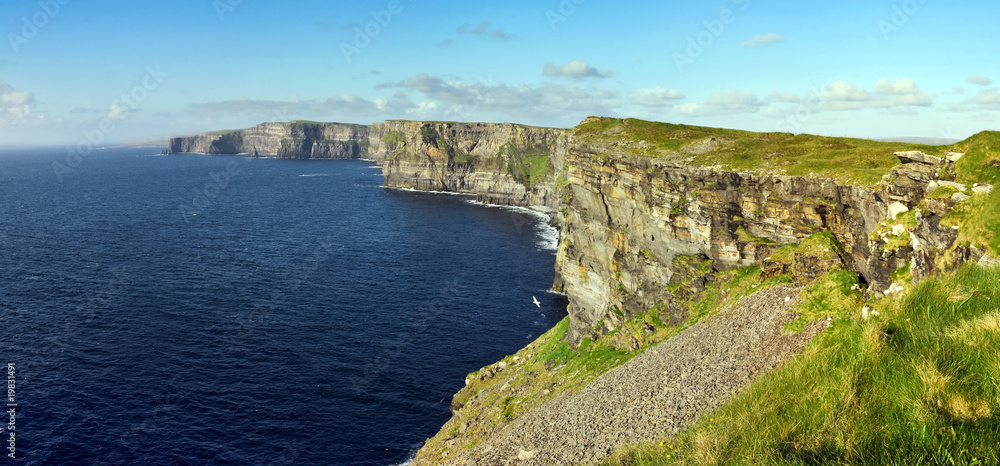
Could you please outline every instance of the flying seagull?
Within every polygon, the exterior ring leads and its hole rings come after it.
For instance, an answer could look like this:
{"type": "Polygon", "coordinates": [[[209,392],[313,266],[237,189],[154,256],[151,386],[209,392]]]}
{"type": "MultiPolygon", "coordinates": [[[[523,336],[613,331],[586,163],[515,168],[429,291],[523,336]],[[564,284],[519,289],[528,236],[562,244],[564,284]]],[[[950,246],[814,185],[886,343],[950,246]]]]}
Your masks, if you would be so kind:
{"type": "Polygon", "coordinates": [[[533,304],[535,304],[538,308],[542,307],[539,305],[541,304],[534,295],[533,298],[533,304]]]}

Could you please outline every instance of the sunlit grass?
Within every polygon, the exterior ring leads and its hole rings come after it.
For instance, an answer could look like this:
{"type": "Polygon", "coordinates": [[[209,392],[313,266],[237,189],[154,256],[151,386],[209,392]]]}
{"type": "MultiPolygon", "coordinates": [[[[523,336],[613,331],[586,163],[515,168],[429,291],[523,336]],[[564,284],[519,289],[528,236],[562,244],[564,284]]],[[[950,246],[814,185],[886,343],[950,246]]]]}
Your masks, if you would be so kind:
{"type": "Polygon", "coordinates": [[[679,436],[618,450],[605,464],[624,465],[677,464],[1000,464],[1000,419],[996,416],[1000,403],[1000,270],[966,266],[951,275],[925,280],[900,300],[883,303],[880,317],[867,321],[857,318],[823,332],[796,360],[763,377],[725,406],[708,415],[679,436]]]}

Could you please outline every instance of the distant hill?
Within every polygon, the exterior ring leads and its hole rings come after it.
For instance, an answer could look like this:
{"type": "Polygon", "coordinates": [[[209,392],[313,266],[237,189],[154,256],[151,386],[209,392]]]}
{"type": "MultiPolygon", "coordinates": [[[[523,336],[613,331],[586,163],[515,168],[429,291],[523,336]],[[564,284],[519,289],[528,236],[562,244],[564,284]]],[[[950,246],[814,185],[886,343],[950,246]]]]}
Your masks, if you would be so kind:
{"type": "Polygon", "coordinates": [[[874,139],[875,141],[884,142],[912,143],[937,146],[950,145],[961,141],[960,139],[942,138],[918,137],[900,137],[896,138],[892,138],[874,139]]]}

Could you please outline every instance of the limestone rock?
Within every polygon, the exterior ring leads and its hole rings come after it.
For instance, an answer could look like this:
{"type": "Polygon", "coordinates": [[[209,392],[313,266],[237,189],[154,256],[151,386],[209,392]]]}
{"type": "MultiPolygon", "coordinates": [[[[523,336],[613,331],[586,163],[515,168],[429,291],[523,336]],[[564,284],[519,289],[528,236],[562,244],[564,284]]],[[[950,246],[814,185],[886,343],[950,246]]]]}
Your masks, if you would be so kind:
{"type": "Polygon", "coordinates": [[[948,186],[953,188],[959,191],[964,191],[967,189],[966,185],[959,183],[947,181],[939,180],[938,182],[939,186],[948,186]]]}
{"type": "Polygon", "coordinates": [[[521,449],[516,457],[520,461],[528,461],[534,459],[537,455],[537,451],[530,451],[521,449]]]}
{"type": "Polygon", "coordinates": [[[971,197],[961,192],[956,192],[951,197],[952,201],[957,203],[967,201],[971,197]]]}
{"type": "Polygon", "coordinates": [[[884,295],[890,297],[901,293],[906,289],[898,283],[893,283],[885,290],[884,295]]]}
{"type": "Polygon", "coordinates": [[[220,134],[209,133],[191,137],[172,138],[163,153],[201,153],[215,155],[247,154],[258,151],[261,155],[292,159],[308,159],[312,158],[333,159],[357,159],[366,157],[370,130],[368,126],[336,123],[318,123],[291,122],[287,123],[264,123],[247,129],[220,134]]]}
{"type": "Polygon", "coordinates": [[[908,212],[911,209],[904,204],[900,202],[895,202],[890,204],[888,208],[888,219],[894,219],[900,215],[900,214],[908,212]]]}
{"type": "Polygon", "coordinates": [[[944,159],[926,154],[920,151],[907,151],[903,152],[897,152],[894,154],[903,164],[914,163],[919,163],[935,165],[939,165],[943,163],[944,159]]]}
{"type": "Polygon", "coordinates": [[[533,127],[511,124],[390,121],[373,125],[369,142],[371,157],[377,160],[384,160],[382,164],[385,186],[426,190],[477,194],[477,201],[496,205],[527,206],[541,206],[556,210],[565,192],[560,191],[555,182],[562,168],[570,134],[567,130],[533,127]],[[548,155],[549,175],[544,177],[530,176],[526,156],[548,155]]]}
{"type": "Polygon", "coordinates": [[[987,184],[980,184],[976,183],[972,189],[973,193],[980,194],[988,194],[992,192],[994,188],[993,185],[987,184]]]}
{"type": "Polygon", "coordinates": [[[977,264],[978,266],[983,267],[995,267],[1000,266],[1000,260],[997,259],[988,254],[984,254],[980,259],[977,264]]]}
{"type": "Polygon", "coordinates": [[[946,152],[945,157],[948,161],[953,162],[957,162],[965,155],[964,153],[952,152],[946,152]]]}

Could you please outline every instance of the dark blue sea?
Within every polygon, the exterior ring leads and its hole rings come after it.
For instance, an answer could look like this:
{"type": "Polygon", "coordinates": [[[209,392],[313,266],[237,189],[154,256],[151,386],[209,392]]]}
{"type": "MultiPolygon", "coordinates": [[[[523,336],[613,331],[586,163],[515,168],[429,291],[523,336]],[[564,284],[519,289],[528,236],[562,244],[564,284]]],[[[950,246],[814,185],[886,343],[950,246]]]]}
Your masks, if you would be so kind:
{"type": "MultiPolygon", "coordinates": [[[[542,216],[526,211],[476,205],[469,197],[384,189],[380,169],[365,161],[294,161],[233,156],[159,155],[159,149],[100,149],[56,172],[52,162],[66,163],[65,149],[0,150],[0,364],[14,363],[17,464],[328,464],[385,465],[402,463],[449,418],[450,397],[464,385],[464,375],[518,350],[565,316],[565,299],[548,292],[553,276],[555,233],[542,216]],[[534,295],[543,303],[540,310],[531,303],[534,295]]],[[[6,448],[8,415],[4,415],[2,437],[6,448]]]]}

